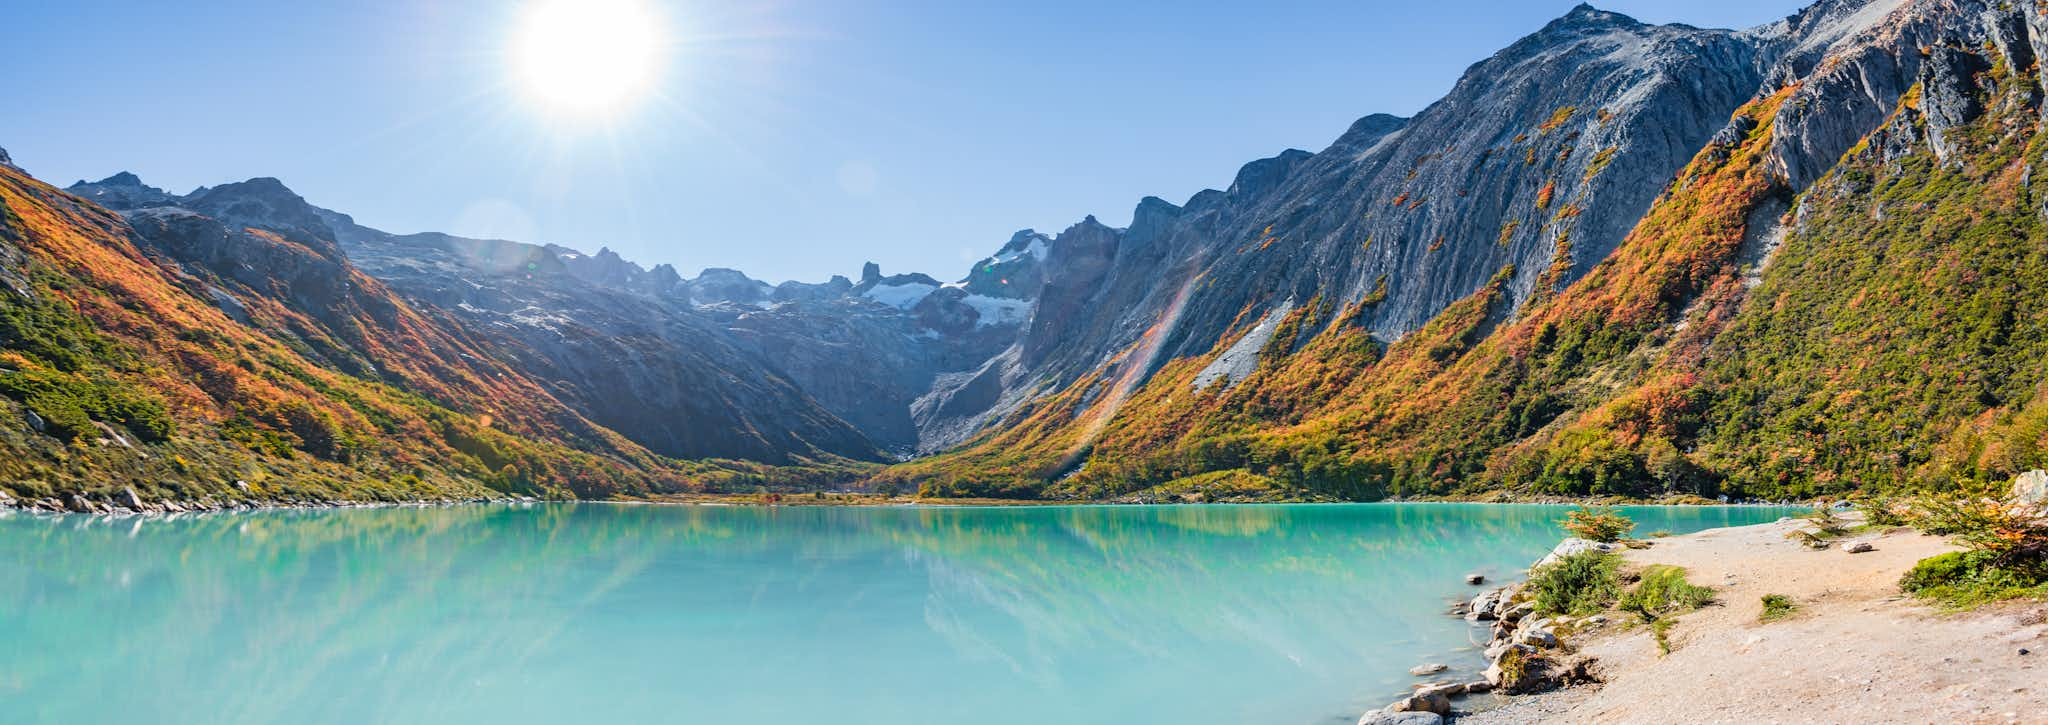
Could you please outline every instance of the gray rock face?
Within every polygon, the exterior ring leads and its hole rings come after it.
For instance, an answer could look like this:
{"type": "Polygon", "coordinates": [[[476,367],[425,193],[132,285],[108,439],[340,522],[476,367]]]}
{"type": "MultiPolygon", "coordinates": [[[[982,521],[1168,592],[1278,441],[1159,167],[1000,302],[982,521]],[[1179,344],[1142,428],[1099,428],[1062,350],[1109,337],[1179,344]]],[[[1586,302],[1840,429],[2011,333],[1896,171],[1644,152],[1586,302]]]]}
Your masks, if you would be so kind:
{"type": "MultiPolygon", "coordinates": [[[[932,429],[995,418],[1039,391],[1054,390],[1143,341],[1159,354],[1132,356],[1153,363],[1209,352],[1248,308],[1254,320],[1275,320],[1282,309],[1316,300],[1336,308],[1361,300],[1384,282],[1386,297],[1360,318],[1379,338],[1399,338],[1511,265],[1514,304],[1532,297],[1538,277],[1558,260],[1568,283],[1608,255],[1679,169],[1763,82],[1773,42],[1753,33],[1651,25],[1583,6],[1468,70],[1450,94],[1410,120],[1384,115],[1363,117],[1321,153],[1292,150],[1245,165],[1227,191],[1203,191],[1178,207],[1148,198],[1127,230],[1114,230],[1088,219],[1057,237],[1046,265],[1046,288],[1017,356],[933,393],[953,414],[932,416],[922,424],[932,429]],[[1155,340],[1141,339],[1171,311],[1178,322],[1155,340]]],[[[1202,376],[1206,382],[1243,379],[1265,341],[1253,339],[1202,376]]]]}
{"type": "Polygon", "coordinates": [[[829,453],[856,458],[877,458],[877,447],[856,429],[821,406],[768,360],[734,339],[714,317],[699,313],[685,296],[655,294],[663,275],[647,272],[609,253],[563,260],[564,252],[513,242],[465,239],[443,235],[392,235],[350,223],[340,235],[350,258],[410,298],[445,310],[505,350],[515,366],[546,382],[551,392],[592,419],[659,453],[682,458],[735,457],[782,463],[793,454],[829,453]]]}

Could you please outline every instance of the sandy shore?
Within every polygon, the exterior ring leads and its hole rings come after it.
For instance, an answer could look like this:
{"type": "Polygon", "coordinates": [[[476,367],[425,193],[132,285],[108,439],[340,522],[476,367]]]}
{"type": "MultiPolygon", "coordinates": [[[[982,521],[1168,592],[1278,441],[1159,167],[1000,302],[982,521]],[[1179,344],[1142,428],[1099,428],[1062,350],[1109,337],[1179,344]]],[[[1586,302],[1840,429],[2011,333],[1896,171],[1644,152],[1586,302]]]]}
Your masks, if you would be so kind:
{"type": "Polygon", "coordinates": [[[1959,614],[1941,613],[1902,595],[1895,583],[1916,561],[1954,548],[1940,539],[1904,530],[1850,537],[1825,550],[1811,550],[1785,537],[1804,522],[1781,522],[1658,539],[1653,547],[1624,553],[1632,565],[1667,564],[1687,568],[1691,582],[1715,589],[1716,604],[1682,616],[1669,632],[1672,653],[1661,656],[1647,627],[1610,628],[1569,638],[1569,645],[1598,660],[1593,671],[1604,683],[1541,695],[1513,698],[1505,708],[1458,718],[1459,723],[2048,723],[2048,603],[2020,602],[1959,614]],[[1790,618],[1760,624],[1761,598],[1766,593],[1792,596],[1799,607],[1790,618]],[[1845,550],[1859,540],[1874,545],[1874,551],[1852,554],[1845,550]]]}

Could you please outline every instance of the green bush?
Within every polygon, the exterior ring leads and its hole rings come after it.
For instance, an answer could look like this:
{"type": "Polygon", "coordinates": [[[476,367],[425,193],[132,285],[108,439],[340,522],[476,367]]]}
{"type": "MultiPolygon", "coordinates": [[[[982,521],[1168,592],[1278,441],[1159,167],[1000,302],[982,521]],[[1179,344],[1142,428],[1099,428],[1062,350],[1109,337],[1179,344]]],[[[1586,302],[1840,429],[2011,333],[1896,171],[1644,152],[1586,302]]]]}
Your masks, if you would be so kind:
{"type": "Polygon", "coordinates": [[[1987,558],[1981,552],[1957,551],[1942,554],[1919,561],[1898,582],[1902,590],[1911,593],[1919,593],[1935,587],[1957,583],[1972,576],[1987,558]]]}
{"type": "Polygon", "coordinates": [[[1996,554],[1979,549],[1946,553],[1920,561],[1902,577],[1899,584],[1902,590],[1949,607],[1960,609],[2013,598],[2048,596],[2048,572],[2038,565],[2003,565],[1996,554]]]}
{"type": "Polygon", "coordinates": [[[0,393],[16,400],[45,421],[44,432],[65,441],[97,435],[94,419],[127,427],[137,438],[147,442],[168,440],[175,427],[163,403],[154,397],[109,378],[46,370],[24,370],[0,375],[0,393]]]}
{"type": "Polygon", "coordinates": [[[1647,623],[1656,621],[1666,615],[1697,609],[1713,601],[1713,590],[1686,581],[1684,570],[1678,567],[1654,564],[1643,571],[1637,584],[1621,597],[1618,605],[1620,609],[1635,613],[1647,623]]]}
{"type": "Polygon", "coordinates": [[[1561,526],[1575,536],[1597,542],[1610,543],[1620,540],[1634,528],[1635,523],[1612,507],[1600,506],[1582,506],[1569,513],[1561,526]]]}
{"type": "Polygon", "coordinates": [[[1789,596],[1778,594],[1766,594],[1761,597],[1762,608],[1759,617],[1759,622],[1770,622],[1788,617],[1796,608],[1796,604],[1789,596]]]}
{"type": "Polygon", "coordinates": [[[1587,551],[1563,557],[1559,561],[1533,569],[1525,589],[1530,592],[1537,612],[1547,616],[1567,614],[1585,614],[1600,611],[1616,597],[1619,587],[1617,571],[1619,559],[1613,555],[1595,551],[1587,551]]]}

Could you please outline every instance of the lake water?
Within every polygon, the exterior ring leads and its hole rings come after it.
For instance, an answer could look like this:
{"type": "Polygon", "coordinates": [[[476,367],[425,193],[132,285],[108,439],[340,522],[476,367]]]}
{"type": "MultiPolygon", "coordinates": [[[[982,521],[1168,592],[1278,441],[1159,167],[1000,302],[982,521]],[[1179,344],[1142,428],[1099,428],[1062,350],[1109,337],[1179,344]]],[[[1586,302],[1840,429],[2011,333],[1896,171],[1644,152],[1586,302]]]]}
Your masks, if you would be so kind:
{"type": "MultiPolygon", "coordinates": [[[[1431,659],[1473,669],[1479,655],[1464,643],[1484,634],[1442,613],[1447,600],[1475,592],[1461,581],[1468,571],[1509,578],[1557,542],[1563,507],[1449,504],[956,508],[713,507],[547,504],[238,513],[127,519],[0,514],[0,722],[445,722],[928,723],[1349,723],[1412,683],[1407,668],[1431,659]]],[[[1639,531],[1685,531],[1774,520],[1787,510],[1743,507],[1633,507],[1639,531]]]]}

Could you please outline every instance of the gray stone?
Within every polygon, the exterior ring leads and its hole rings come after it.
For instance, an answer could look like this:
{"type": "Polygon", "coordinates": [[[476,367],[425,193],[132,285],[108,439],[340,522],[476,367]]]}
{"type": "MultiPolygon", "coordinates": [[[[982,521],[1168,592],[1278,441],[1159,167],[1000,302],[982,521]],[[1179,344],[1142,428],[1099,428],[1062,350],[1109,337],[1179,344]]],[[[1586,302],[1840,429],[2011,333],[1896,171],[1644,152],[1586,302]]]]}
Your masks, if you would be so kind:
{"type": "Polygon", "coordinates": [[[1852,554],[1869,552],[1874,550],[1873,545],[1868,542],[1856,542],[1847,546],[1844,550],[1848,553],[1852,554]]]}
{"type": "Polygon", "coordinates": [[[117,495],[117,502],[121,505],[134,510],[142,510],[146,507],[143,501],[132,487],[124,487],[121,492],[117,495]]]}
{"type": "Polygon", "coordinates": [[[1390,712],[1429,712],[1439,714],[1448,714],[1451,708],[1448,698],[1440,694],[1427,694],[1418,692],[1389,705],[1384,709],[1390,712]]]}
{"type": "Polygon", "coordinates": [[[1480,585],[1484,583],[1485,579],[1484,575],[1476,573],[1465,575],[1465,582],[1469,585],[1480,585]]]}
{"type": "Polygon", "coordinates": [[[1470,621],[1490,621],[1498,618],[1496,613],[1495,608],[1501,597],[1501,590],[1489,590],[1479,594],[1472,599],[1467,609],[1466,618],[1470,621]]]}
{"type": "Polygon", "coordinates": [[[1392,712],[1385,710],[1375,710],[1364,714],[1358,721],[1357,725],[1440,725],[1443,721],[1443,717],[1435,713],[1410,711],[1392,712]]]}
{"type": "Polygon", "coordinates": [[[2013,480],[2011,494],[2015,502],[2036,507],[2048,507],[2048,471],[2035,469],[2020,474],[2013,480]]]}
{"type": "Polygon", "coordinates": [[[1535,565],[1539,568],[1569,556],[1589,551],[1612,552],[1619,550],[1622,546],[1612,543],[1596,542],[1581,538],[1568,538],[1563,540],[1535,565]]]}
{"type": "Polygon", "coordinates": [[[1431,675],[1443,672],[1449,669],[1447,665],[1439,663],[1426,663],[1409,669],[1410,675],[1421,676],[1431,675]]]}
{"type": "Polygon", "coordinates": [[[1433,696],[1452,697],[1465,694],[1467,690],[1466,684],[1459,682],[1438,682],[1429,683],[1419,686],[1415,689],[1415,696],[1433,696]]]}
{"type": "Polygon", "coordinates": [[[1554,648],[1558,646],[1559,641],[1553,633],[1547,630],[1543,629],[1525,627],[1517,630],[1513,639],[1515,643],[1544,648],[1554,648]]]}
{"type": "Polygon", "coordinates": [[[1491,663],[1500,661],[1510,650],[1518,651],[1524,656],[1531,656],[1537,651],[1534,647],[1525,643],[1519,643],[1506,639],[1502,639],[1489,646],[1484,652],[1485,659],[1491,663]]]}

